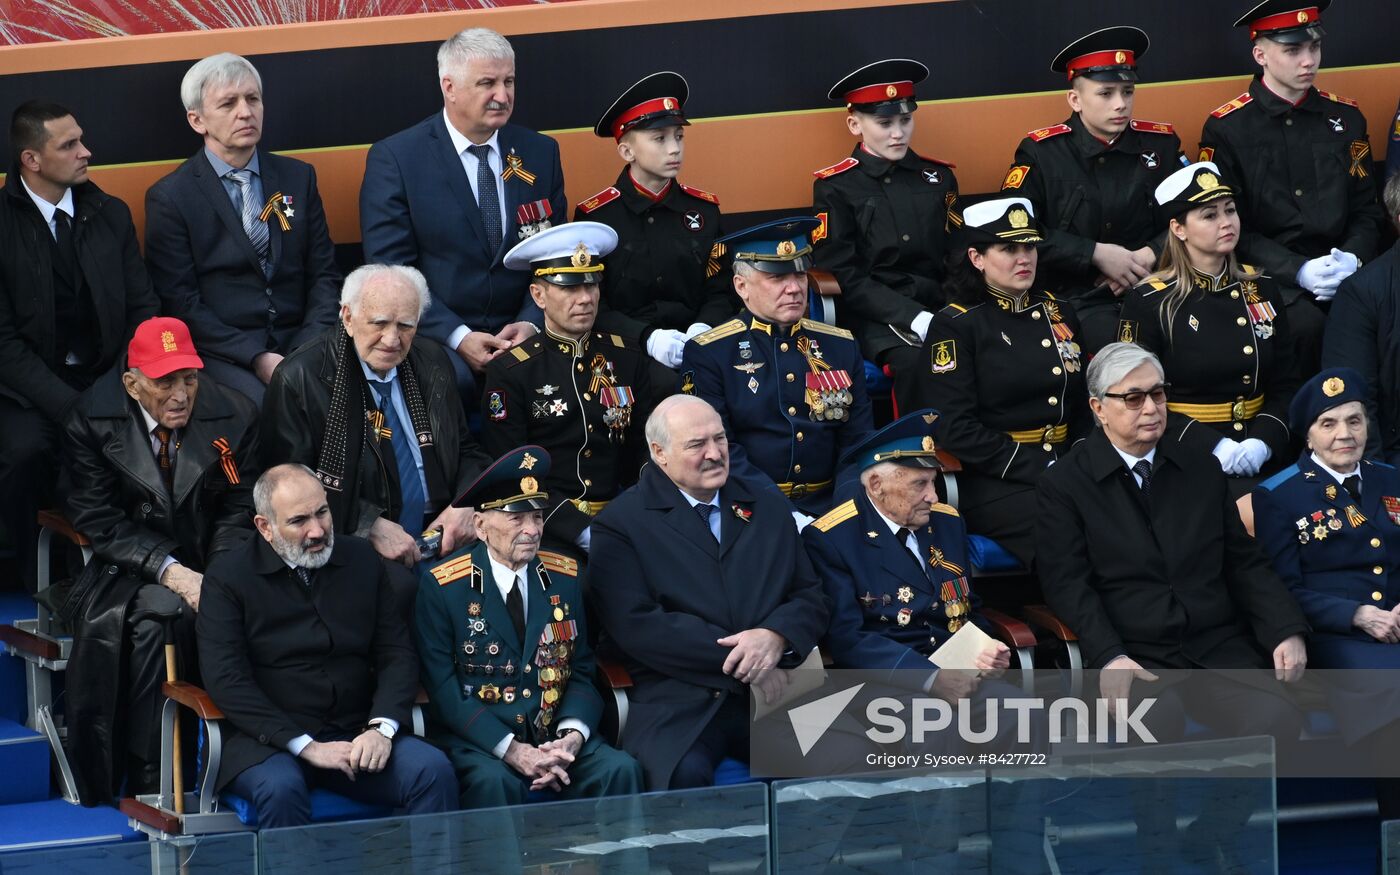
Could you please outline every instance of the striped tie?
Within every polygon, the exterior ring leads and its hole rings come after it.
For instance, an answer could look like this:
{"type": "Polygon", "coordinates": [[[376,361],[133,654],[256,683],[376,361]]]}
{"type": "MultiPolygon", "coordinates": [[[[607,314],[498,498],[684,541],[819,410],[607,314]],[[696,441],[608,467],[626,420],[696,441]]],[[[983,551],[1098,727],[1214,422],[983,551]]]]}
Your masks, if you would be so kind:
{"type": "Polygon", "coordinates": [[[259,206],[253,197],[251,182],[251,170],[232,170],[226,176],[237,184],[240,192],[239,203],[242,225],[258,257],[260,265],[266,273],[268,267],[269,233],[267,224],[259,218],[259,206]]]}

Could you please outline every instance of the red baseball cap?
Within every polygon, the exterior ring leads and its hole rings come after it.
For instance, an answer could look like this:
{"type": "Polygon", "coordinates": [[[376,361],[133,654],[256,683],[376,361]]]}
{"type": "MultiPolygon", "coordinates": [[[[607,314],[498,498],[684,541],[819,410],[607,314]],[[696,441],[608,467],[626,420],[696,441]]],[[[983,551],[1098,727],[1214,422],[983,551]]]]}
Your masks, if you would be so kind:
{"type": "Polygon", "coordinates": [[[183,321],[172,317],[152,317],[138,326],[128,347],[127,361],[128,367],[140,369],[147,377],[158,379],[177,370],[189,368],[202,369],[204,365],[194,347],[188,327],[183,321]]]}

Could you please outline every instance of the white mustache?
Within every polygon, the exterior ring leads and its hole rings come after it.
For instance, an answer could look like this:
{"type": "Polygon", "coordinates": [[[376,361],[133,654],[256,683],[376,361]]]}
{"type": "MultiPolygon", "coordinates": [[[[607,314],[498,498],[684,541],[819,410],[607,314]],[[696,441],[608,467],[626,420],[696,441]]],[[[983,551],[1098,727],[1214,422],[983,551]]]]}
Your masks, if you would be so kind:
{"type": "Polygon", "coordinates": [[[486,105],[486,110],[499,110],[503,111],[509,108],[507,104],[495,101],[489,101],[486,105]]]}

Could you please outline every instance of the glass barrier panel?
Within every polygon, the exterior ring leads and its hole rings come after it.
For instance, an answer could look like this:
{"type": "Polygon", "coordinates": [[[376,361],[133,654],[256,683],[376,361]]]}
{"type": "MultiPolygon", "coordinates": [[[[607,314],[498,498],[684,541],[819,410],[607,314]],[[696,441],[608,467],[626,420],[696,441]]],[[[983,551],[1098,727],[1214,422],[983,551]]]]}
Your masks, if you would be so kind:
{"type": "Polygon", "coordinates": [[[8,875],[54,875],[60,873],[103,875],[254,875],[257,871],[257,839],[254,833],[234,833],[199,837],[182,837],[159,842],[141,840],[104,844],[46,848],[0,854],[0,871],[8,875]]]}

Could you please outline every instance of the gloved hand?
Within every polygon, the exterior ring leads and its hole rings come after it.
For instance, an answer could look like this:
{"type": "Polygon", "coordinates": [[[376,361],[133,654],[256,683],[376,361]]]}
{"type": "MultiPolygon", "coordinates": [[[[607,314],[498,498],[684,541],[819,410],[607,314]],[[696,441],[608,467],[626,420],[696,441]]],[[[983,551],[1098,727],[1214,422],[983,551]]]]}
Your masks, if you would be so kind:
{"type": "Polygon", "coordinates": [[[1247,468],[1244,472],[1244,476],[1253,476],[1258,473],[1271,457],[1271,450],[1260,440],[1256,438],[1248,438],[1239,444],[1240,448],[1240,455],[1244,458],[1247,468]]]}
{"type": "Polygon", "coordinates": [[[815,517],[808,515],[794,509],[792,513],[798,531],[800,532],[808,525],[814,521],[815,517]]]}
{"type": "Polygon", "coordinates": [[[1218,459],[1224,472],[1228,475],[1242,475],[1243,451],[1240,443],[1228,438],[1222,438],[1212,450],[1213,455],[1218,459]]]}
{"type": "Polygon", "coordinates": [[[1296,278],[1298,285],[1310,292],[1320,301],[1329,301],[1335,294],[1336,289],[1343,277],[1340,266],[1331,254],[1307,261],[1299,270],[1296,278]]]}
{"type": "Polygon", "coordinates": [[[912,320],[911,329],[919,338],[922,343],[927,340],[927,332],[933,318],[933,314],[927,311],[923,311],[912,320]]]}
{"type": "Polygon", "coordinates": [[[1339,281],[1344,280],[1356,271],[1359,267],[1359,259],[1353,254],[1333,248],[1331,250],[1331,256],[1339,267],[1339,281]]]}
{"type": "Polygon", "coordinates": [[[712,326],[700,322],[696,322],[691,324],[685,333],[686,339],[692,339],[702,333],[711,330],[712,326]]]}
{"type": "Polygon", "coordinates": [[[646,345],[646,351],[651,357],[666,367],[675,368],[681,364],[683,352],[687,337],[683,332],[667,329],[656,329],[648,338],[646,345]]]}

